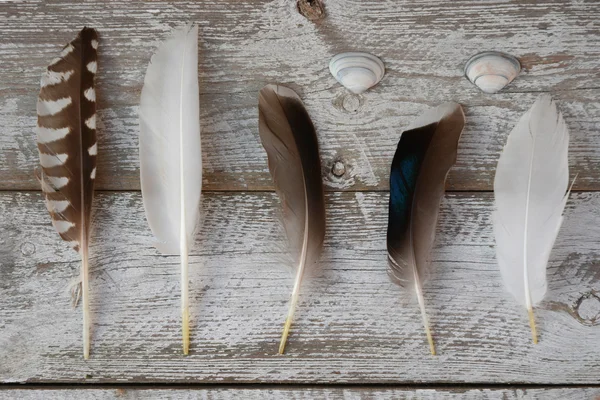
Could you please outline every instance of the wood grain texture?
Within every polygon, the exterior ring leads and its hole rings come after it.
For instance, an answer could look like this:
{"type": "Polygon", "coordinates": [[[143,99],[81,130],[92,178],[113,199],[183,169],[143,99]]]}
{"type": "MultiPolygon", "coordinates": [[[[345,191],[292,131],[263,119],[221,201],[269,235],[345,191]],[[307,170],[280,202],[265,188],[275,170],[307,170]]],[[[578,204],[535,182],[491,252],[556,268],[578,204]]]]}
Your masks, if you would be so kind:
{"type": "Polygon", "coordinates": [[[124,399],[145,399],[149,400],[160,399],[194,400],[199,399],[214,400],[261,400],[266,398],[276,400],[311,400],[315,399],[342,400],[395,400],[399,399],[408,400],[569,400],[598,400],[600,396],[600,389],[596,388],[517,389],[430,389],[360,388],[256,388],[244,389],[223,387],[186,389],[144,389],[131,387],[98,389],[85,389],[76,387],[69,389],[20,389],[0,390],[0,400],[12,400],[16,398],[23,400],[101,400],[124,399]]]}
{"type": "MultiPolygon", "coordinates": [[[[504,290],[495,261],[490,216],[492,201],[490,190],[499,153],[512,127],[540,93],[552,93],[571,131],[570,163],[576,191],[600,191],[600,30],[598,1],[406,0],[325,1],[325,17],[313,22],[301,16],[292,0],[79,1],[31,0],[0,3],[0,173],[0,318],[0,383],[128,383],[395,384],[600,384],[600,193],[586,192],[571,195],[564,224],[549,263],[549,292],[536,312],[541,344],[531,345],[526,314],[504,290]],[[145,69],[157,45],[172,28],[192,20],[200,27],[200,91],[205,191],[234,191],[203,196],[204,223],[191,256],[192,354],[185,358],[180,354],[178,258],[161,256],[153,247],[141,204],[139,189],[137,107],[145,69]],[[68,290],[79,270],[78,255],[55,236],[41,198],[33,171],[38,162],[34,131],[40,73],[84,24],[98,29],[101,37],[98,87],[99,189],[111,191],[98,195],[92,258],[93,359],[85,363],[80,356],[81,312],[71,308],[68,290]],[[429,356],[415,299],[389,282],[386,272],[387,193],[389,167],[401,130],[426,108],[450,100],[462,103],[468,122],[460,144],[458,162],[449,175],[447,189],[466,192],[449,194],[443,202],[434,256],[435,276],[424,286],[439,357],[429,356]],[[285,357],[275,354],[293,280],[283,231],[277,217],[278,202],[271,181],[257,131],[257,93],[263,85],[275,82],[289,85],[300,94],[318,130],[327,196],[328,227],[321,269],[304,289],[285,357]],[[525,70],[502,94],[485,95],[463,78],[463,64],[474,53],[494,48],[519,56],[525,70]],[[347,50],[365,50],[382,57],[388,72],[381,83],[361,96],[349,94],[327,71],[331,56],[347,50]]],[[[86,390],[77,387],[46,390],[0,390],[0,398],[245,398],[592,399],[599,396],[598,388],[447,388],[433,389],[366,387],[218,387],[152,391],[128,386],[86,390]]]]}
{"type": "Polygon", "coordinates": [[[35,102],[41,71],[83,24],[97,28],[101,34],[98,92],[100,150],[97,188],[121,190],[139,189],[137,107],[145,69],[155,48],[172,27],[191,20],[200,26],[200,90],[205,190],[269,190],[273,188],[257,132],[257,93],[265,83],[277,82],[290,85],[300,93],[317,127],[322,151],[323,172],[328,190],[381,190],[387,187],[389,167],[401,130],[428,107],[452,99],[464,105],[468,122],[459,149],[458,165],[450,173],[447,188],[455,190],[490,190],[499,151],[517,119],[529,108],[539,93],[551,93],[558,103],[572,132],[570,159],[573,175],[578,174],[575,190],[600,190],[600,141],[598,137],[600,114],[600,9],[596,1],[521,1],[517,2],[462,0],[445,4],[435,0],[405,1],[327,1],[325,18],[312,23],[300,14],[292,0],[110,1],[31,1],[0,3],[0,175],[0,189],[38,189],[34,174],[37,158],[33,129],[35,122],[35,102]],[[525,70],[504,92],[494,95],[483,94],[463,77],[463,65],[472,54],[489,49],[503,50],[520,57],[525,70]],[[366,50],[383,58],[388,72],[380,84],[362,96],[351,95],[330,76],[327,66],[332,55],[347,50],[366,50]],[[344,163],[345,173],[338,177],[330,172],[336,160],[344,163]]]}
{"type": "Polygon", "coordinates": [[[78,255],[55,237],[39,192],[5,192],[0,194],[0,214],[5,216],[0,237],[0,382],[8,382],[319,383],[405,384],[431,382],[478,383],[599,384],[600,373],[600,272],[598,240],[600,236],[600,193],[572,194],[566,209],[566,217],[549,264],[547,297],[535,311],[541,342],[535,347],[531,342],[526,313],[504,290],[495,261],[490,220],[491,196],[486,193],[448,194],[443,202],[433,258],[436,274],[425,285],[425,295],[439,356],[429,356],[415,299],[387,280],[385,242],[388,195],[381,193],[338,193],[326,195],[328,229],[320,272],[303,288],[296,320],[284,357],[275,354],[293,280],[286,255],[284,235],[276,216],[278,201],[274,193],[209,193],[203,199],[204,223],[190,256],[190,295],[192,307],[192,347],[190,357],[180,355],[178,257],[161,256],[151,245],[152,236],[145,223],[140,193],[105,193],[98,195],[91,255],[91,301],[93,329],[92,358],[85,363],[80,354],[81,313],[71,308],[67,286],[78,270],[78,255]]]}

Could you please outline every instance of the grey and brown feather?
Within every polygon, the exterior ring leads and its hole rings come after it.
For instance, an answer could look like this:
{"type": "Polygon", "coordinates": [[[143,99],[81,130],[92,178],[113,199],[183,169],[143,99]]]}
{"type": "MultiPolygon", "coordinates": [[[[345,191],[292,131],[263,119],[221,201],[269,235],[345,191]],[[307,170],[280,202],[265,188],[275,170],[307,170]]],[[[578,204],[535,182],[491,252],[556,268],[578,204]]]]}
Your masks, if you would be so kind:
{"type": "Polygon", "coordinates": [[[37,130],[37,140],[42,170],[42,188],[54,227],[64,240],[70,242],[77,251],[83,246],[87,247],[97,159],[96,116],[96,100],[94,80],[97,68],[97,56],[98,38],[95,29],[84,28],[74,40],[65,47],[59,57],[52,62],[42,76],[41,85],[37,106],[38,119],[37,130]]]}
{"type": "Polygon", "coordinates": [[[259,93],[259,135],[268,156],[268,165],[278,194],[282,202],[284,223],[291,249],[295,253],[300,253],[304,245],[305,229],[308,233],[306,247],[306,265],[312,265],[318,260],[325,233],[325,214],[324,197],[317,137],[314,127],[302,102],[296,93],[289,88],[277,85],[267,85],[259,93]]]}

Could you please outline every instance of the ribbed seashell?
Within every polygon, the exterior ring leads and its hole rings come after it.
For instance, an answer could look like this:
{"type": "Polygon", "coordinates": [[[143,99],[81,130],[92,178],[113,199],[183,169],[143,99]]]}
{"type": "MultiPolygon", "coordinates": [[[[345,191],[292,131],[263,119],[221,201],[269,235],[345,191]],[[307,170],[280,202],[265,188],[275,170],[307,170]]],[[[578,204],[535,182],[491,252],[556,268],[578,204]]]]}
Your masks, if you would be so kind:
{"type": "Polygon", "coordinates": [[[368,53],[358,52],[348,52],[335,55],[330,62],[329,67],[331,73],[339,83],[355,94],[359,94],[376,85],[383,78],[385,71],[383,62],[377,57],[368,53]]]}
{"type": "Polygon", "coordinates": [[[465,74],[468,79],[486,93],[495,93],[501,90],[511,82],[519,75],[521,68],[520,62],[513,56],[505,53],[494,51],[486,51],[475,55],[468,60],[465,67],[465,74]]]}

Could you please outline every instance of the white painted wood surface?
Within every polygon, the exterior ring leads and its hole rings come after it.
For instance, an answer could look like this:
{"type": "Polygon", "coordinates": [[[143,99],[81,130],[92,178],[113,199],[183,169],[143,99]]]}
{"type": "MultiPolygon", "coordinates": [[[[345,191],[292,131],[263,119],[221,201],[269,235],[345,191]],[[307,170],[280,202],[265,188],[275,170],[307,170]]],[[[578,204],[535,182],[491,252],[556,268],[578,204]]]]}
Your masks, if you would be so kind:
{"type": "MultiPolygon", "coordinates": [[[[298,13],[293,0],[107,1],[0,1],[0,177],[0,311],[0,383],[132,383],[393,384],[600,384],[600,192],[600,61],[600,7],[597,1],[407,0],[326,0],[326,17],[313,23],[298,13]],[[145,69],[158,42],[175,26],[193,20],[200,28],[201,117],[204,164],[204,224],[192,253],[193,351],[187,359],[180,355],[178,259],[160,256],[152,247],[139,192],[137,106],[145,69]],[[77,255],[53,233],[36,182],[35,105],[41,71],[84,24],[98,29],[101,36],[98,90],[100,152],[98,190],[120,190],[98,194],[92,261],[93,355],[89,362],[81,360],[81,312],[70,308],[69,283],[78,273],[77,255]],[[576,191],[549,265],[549,294],[536,312],[541,344],[531,345],[525,312],[505,293],[496,267],[490,223],[491,199],[490,190],[498,155],[513,125],[541,93],[552,93],[571,130],[570,164],[576,191]],[[434,256],[436,274],[425,288],[439,357],[429,356],[415,300],[387,281],[385,243],[388,169],[402,128],[428,107],[450,100],[463,103],[467,119],[456,166],[450,173],[447,188],[467,193],[449,193],[444,201],[434,256]],[[300,93],[318,130],[327,195],[329,225],[321,271],[305,286],[286,356],[275,355],[292,281],[283,232],[277,219],[278,199],[269,190],[273,189],[257,131],[257,93],[265,83],[285,83],[300,93]],[[525,70],[503,93],[483,95],[461,75],[464,62],[473,54],[493,48],[519,56],[525,70]],[[350,50],[370,51],[383,59],[388,72],[381,83],[360,97],[350,94],[331,77],[326,67],[333,54],[350,50]],[[332,174],[333,163],[346,170],[339,176],[332,174]]],[[[104,389],[0,390],[0,398],[237,398],[272,398],[591,399],[599,396],[597,388],[511,389],[418,390],[409,388],[276,388],[205,388],[188,392],[104,389]]]]}
{"type": "Polygon", "coordinates": [[[67,283],[78,273],[77,254],[61,242],[48,221],[40,193],[6,192],[0,194],[0,215],[10,216],[3,225],[0,300],[0,381],[7,382],[98,382],[395,383],[433,382],[490,383],[597,383],[600,375],[600,283],[599,279],[600,193],[576,193],[567,205],[566,219],[548,266],[549,291],[544,302],[535,310],[541,343],[532,345],[525,311],[504,291],[495,260],[490,222],[491,198],[489,194],[449,194],[443,203],[433,260],[436,273],[424,289],[439,356],[430,357],[414,297],[390,283],[386,275],[385,238],[388,196],[384,193],[338,193],[327,195],[328,226],[321,271],[305,286],[285,356],[276,353],[293,279],[279,222],[275,216],[278,203],[275,193],[212,193],[203,197],[204,222],[190,257],[192,349],[190,357],[181,356],[179,320],[178,257],[160,256],[152,246],[139,193],[127,192],[99,194],[97,203],[96,228],[91,249],[91,302],[93,321],[92,359],[82,360],[80,339],[81,311],[71,309],[67,283]]]}
{"type": "Polygon", "coordinates": [[[0,400],[12,400],[17,398],[21,400],[79,400],[83,398],[93,400],[131,399],[160,400],[174,399],[181,400],[212,399],[233,400],[261,400],[265,399],[284,400],[312,400],[316,399],[341,400],[398,400],[520,400],[597,400],[600,396],[600,389],[596,388],[518,389],[427,389],[359,388],[273,388],[263,389],[259,388],[241,389],[237,388],[179,389],[146,389],[123,387],[124,388],[88,389],[11,389],[0,393],[0,400]]]}
{"type": "Polygon", "coordinates": [[[458,164],[449,176],[448,189],[477,190],[490,189],[497,158],[509,131],[541,92],[550,92],[557,100],[572,133],[570,157],[573,175],[578,174],[575,189],[598,189],[600,153],[599,127],[600,113],[600,8],[595,1],[542,1],[520,2],[464,0],[445,3],[437,1],[328,1],[326,18],[314,24],[298,13],[293,0],[255,1],[158,1],[146,2],[125,0],[78,2],[33,0],[0,4],[0,175],[0,189],[38,189],[33,170],[38,161],[34,137],[36,93],[39,89],[39,76],[47,64],[84,24],[99,29],[101,39],[98,87],[100,152],[97,189],[139,189],[137,146],[138,126],[137,107],[145,69],[158,42],[166,37],[171,27],[193,20],[200,28],[201,119],[204,161],[204,185],[206,190],[270,190],[271,182],[257,132],[257,93],[265,83],[286,83],[300,92],[317,128],[322,152],[324,177],[328,189],[370,190],[387,188],[389,165],[402,128],[426,108],[452,99],[464,105],[468,123],[460,145],[458,164]],[[503,92],[496,95],[483,94],[463,77],[463,65],[472,54],[489,49],[503,50],[520,57],[525,71],[503,92]],[[339,51],[365,50],[382,57],[388,71],[381,84],[361,96],[349,95],[328,72],[329,59],[339,51]],[[343,160],[347,172],[340,178],[330,173],[335,160],[343,160]]]}

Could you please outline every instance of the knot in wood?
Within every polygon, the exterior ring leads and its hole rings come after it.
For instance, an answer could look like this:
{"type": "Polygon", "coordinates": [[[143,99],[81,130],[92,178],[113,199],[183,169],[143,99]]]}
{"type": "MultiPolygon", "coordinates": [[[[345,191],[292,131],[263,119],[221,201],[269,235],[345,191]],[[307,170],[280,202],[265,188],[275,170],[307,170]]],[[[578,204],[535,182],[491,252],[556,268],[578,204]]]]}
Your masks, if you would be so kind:
{"type": "Polygon", "coordinates": [[[29,256],[35,253],[36,249],[34,244],[30,242],[26,242],[22,244],[20,248],[22,254],[26,256],[29,256]]]}
{"type": "Polygon", "coordinates": [[[342,107],[348,112],[352,113],[356,113],[360,107],[361,104],[359,95],[350,94],[346,94],[348,95],[345,95],[342,101],[342,107]]]}
{"type": "Polygon", "coordinates": [[[325,17],[325,11],[324,6],[321,0],[298,0],[297,5],[298,11],[305,17],[311,21],[316,21],[321,19],[325,17]]]}
{"type": "Polygon", "coordinates": [[[346,171],[345,166],[343,162],[339,160],[338,160],[336,161],[335,161],[332,167],[332,174],[337,177],[342,177],[345,173],[346,171]]]}
{"type": "Polygon", "coordinates": [[[574,311],[578,318],[581,323],[585,325],[591,326],[600,325],[600,298],[595,292],[591,292],[585,294],[577,300],[574,311]]]}

